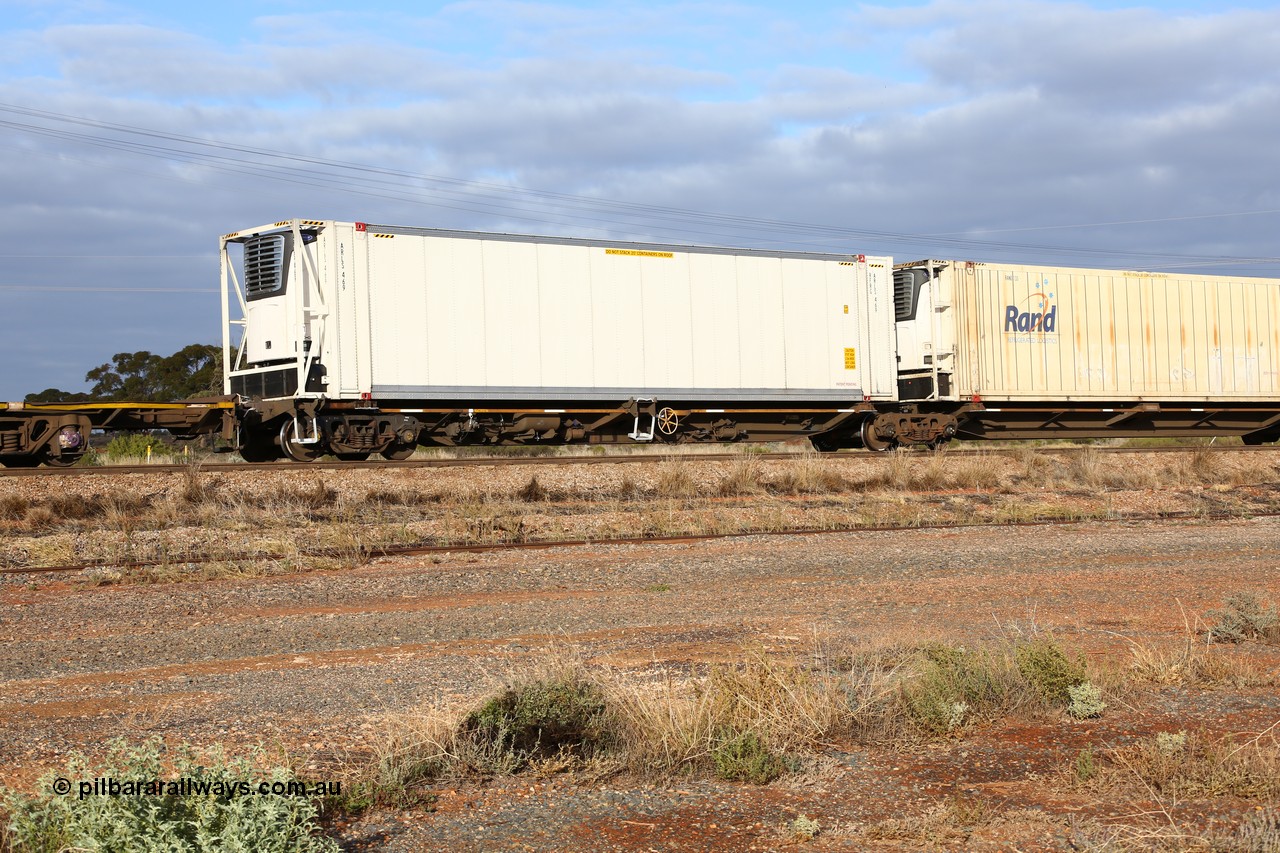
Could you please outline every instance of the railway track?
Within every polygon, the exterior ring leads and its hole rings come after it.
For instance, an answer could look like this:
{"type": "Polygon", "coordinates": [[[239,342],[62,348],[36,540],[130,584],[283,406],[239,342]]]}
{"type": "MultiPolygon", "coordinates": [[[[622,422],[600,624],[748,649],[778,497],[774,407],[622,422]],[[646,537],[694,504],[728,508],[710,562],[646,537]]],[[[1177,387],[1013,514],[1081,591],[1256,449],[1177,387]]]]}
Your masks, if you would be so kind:
{"type": "MultiPolygon", "coordinates": [[[[1038,527],[1060,527],[1102,522],[1125,524],[1144,522],[1218,521],[1239,519],[1238,512],[1155,512],[1151,513],[1130,513],[1106,518],[1090,517],[992,522],[970,522],[915,524],[891,524],[814,528],[768,529],[696,534],[504,541],[485,543],[424,543],[395,546],[363,546],[358,549],[319,549],[289,553],[255,553],[239,555],[190,555],[155,559],[34,567],[0,567],[0,575],[59,574],[105,569],[136,569],[164,565],[192,565],[309,558],[349,557],[359,562],[382,557],[425,556],[450,553],[478,553],[500,551],[529,551],[609,545],[656,545],[739,539],[754,536],[797,537],[886,532],[984,530],[1038,527]]],[[[1280,518],[1279,512],[1252,512],[1251,518],[1280,518]]]]}
{"type": "MultiPolygon", "coordinates": [[[[254,471],[288,471],[441,468],[493,466],[531,466],[648,463],[682,459],[705,461],[732,461],[745,458],[768,460],[796,459],[812,451],[754,453],[685,453],[675,448],[669,453],[652,452],[620,455],[578,456],[473,456],[450,459],[431,459],[347,461],[320,461],[303,464],[283,460],[269,463],[213,462],[152,463],[136,465],[109,465],[63,468],[0,468],[0,477],[63,477],[150,473],[182,472],[197,463],[207,473],[254,471]]],[[[1226,445],[1176,445],[1152,447],[1101,447],[1090,445],[1065,445],[1036,448],[1047,453],[1076,453],[1092,451],[1102,454],[1153,454],[1204,451],[1219,453],[1272,453],[1280,451],[1280,445],[1260,446],[1226,445]]],[[[949,457],[984,456],[1008,456],[1020,451],[1007,447],[975,447],[940,451],[949,457]]],[[[845,451],[831,457],[840,459],[859,458],[872,461],[886,458],[885,454],[862,451],[845,451]]],[[[928,455],[934,451],[908,450],[903,452],[915,455],[928,455]]]]}

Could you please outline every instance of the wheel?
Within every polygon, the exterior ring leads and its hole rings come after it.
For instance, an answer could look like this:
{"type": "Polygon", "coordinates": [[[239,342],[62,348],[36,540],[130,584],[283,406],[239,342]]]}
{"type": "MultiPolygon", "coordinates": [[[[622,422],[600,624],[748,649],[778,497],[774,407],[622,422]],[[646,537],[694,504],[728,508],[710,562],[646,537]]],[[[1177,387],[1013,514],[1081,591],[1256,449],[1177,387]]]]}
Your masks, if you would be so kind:
{"type": "Polygon", "coordinates": [[[674,435],[678,429],[680,423],[678,414],[672,409],[668,407],[665,407],[658,412],[656,419],[657,430],[664,435],[674,435]]]}
{"type": "Polygon", "coordinates": [[[874,429],[874,417],[863,421],[860,432],[860,436],[864,447],[874,452],[883,452],[893,449],[897,443],[893,438],[887,439],[879,438],[874,429]]]}
{"type": "Polygon", "coordinates": [[[409,459],[416,450],[416,446],[411,444],[400,444],[396,443],[389,446],[379,454],[385,459],[393,461],[400,461],[409,459]]]}
{"type": "Polygon", "coordinates": [[[64,454],[59,456],[55,456],[46,452],[40,461],[52,467],[66,468],[75,465],[81,458],[84,454],[64,454]]]}
{"type": "Polygon", "coordinates": [[[282,423],[279,436],[279,444],[281,450],[287,458],[299,462],[313,462],[323,454],[323,450],[319,442],[308,444],[299,443],[296,439],[296,419],[287,417],[282,423]]]}
{"type": "Polygon", "coordinates": [[[351,452],[347,453],[334,453],[335,457],[341,461],[360,462],[367,461],[371,454],[367,452],[351,452]]]}

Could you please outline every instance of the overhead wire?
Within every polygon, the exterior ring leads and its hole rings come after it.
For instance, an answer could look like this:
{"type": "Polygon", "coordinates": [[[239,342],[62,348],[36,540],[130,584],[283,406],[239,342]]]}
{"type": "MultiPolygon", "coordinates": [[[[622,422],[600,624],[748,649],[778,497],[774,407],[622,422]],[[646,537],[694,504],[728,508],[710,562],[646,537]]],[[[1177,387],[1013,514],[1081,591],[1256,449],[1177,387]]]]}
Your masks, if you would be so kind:
{"type": "MultiPolygon", "coordinates": [[[[1280,260],[1272,257],[1240,258],[976,239],[965,234],[1001,232],[910,233],[763,218],[633,202],[429,174],[256,147],[1,103],[0,112],[37,120],[84,128],[89,132],[0,118],[0,126],[24,133],[135,155],[198,164],[216,171],[388,200],[507,219],[602,230],[702,236],[717,239],[742,239],[745,235],[791,245],[851,241],[871,241],[894,246],[929,246],[930,250],[1052,253],[1062,256],[1154,261],[1166,266],[1271,264],[1280,260]]],[[[1163,220],[1140,220],[1003,230],[1008,232],[1132,224],[1203,217],[1176,217],[1163,220]]],[[[1275,211],[1252,211],[1235,215],[1259,215],[1275,211]]]]}

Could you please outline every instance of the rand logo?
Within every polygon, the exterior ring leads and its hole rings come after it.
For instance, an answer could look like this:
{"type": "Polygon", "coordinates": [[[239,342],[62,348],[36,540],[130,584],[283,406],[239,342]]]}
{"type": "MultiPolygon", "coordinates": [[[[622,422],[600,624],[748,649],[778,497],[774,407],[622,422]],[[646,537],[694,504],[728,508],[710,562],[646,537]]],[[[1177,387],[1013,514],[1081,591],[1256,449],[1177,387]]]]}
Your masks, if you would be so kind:
{"type": "Polygon", "coordinates": [[[1049,283],[1047,278],[1037,284],[1022,306],[1014,304],[1006,305],[1004,317],[1004,333],[1027,333],[1031,332],[1050,333],[1056,332],[1057,304],[1053,302],[1054,294],[1045,290],[1049,283]]]}

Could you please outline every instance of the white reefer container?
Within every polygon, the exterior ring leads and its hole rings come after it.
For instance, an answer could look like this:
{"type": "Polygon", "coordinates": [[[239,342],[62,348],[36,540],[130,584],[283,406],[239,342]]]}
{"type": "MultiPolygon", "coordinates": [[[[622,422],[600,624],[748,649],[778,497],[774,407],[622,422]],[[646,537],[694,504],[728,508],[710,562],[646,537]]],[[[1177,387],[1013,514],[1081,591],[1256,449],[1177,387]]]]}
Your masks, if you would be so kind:
{"type": "Polygon", "coordinates": [[[893,400],[896,393],[891,259],[848,255],[776,252],[491,234],[315,220],[293,220],[227,235],[223,245],[242,243],[255,268],[230,282],[246,291],[243,355],[229,378],[229,392],[255,376],[290,368],[283,358],[315,357],[323,366],[323,380],[263,387],[294,393],[302,384],[331,398],[388,400],[609,399],[648,397],[669,400],[893,400]],[[279,286],[260,274],[278,262],[279,286]]]}
{"type": "Polygon", "coordinates": [[[949,378],[943,397],[962,400],[978,395],[982,400],[1262,401],[1280,399],[1280,280],[1134,271],[1117,271],[954,261],[924,261],[899,266],[930,270],[920,294],[921,310],[910,324],[916,327],[902,353],[904,364],[936,363],[949,378]]]}

